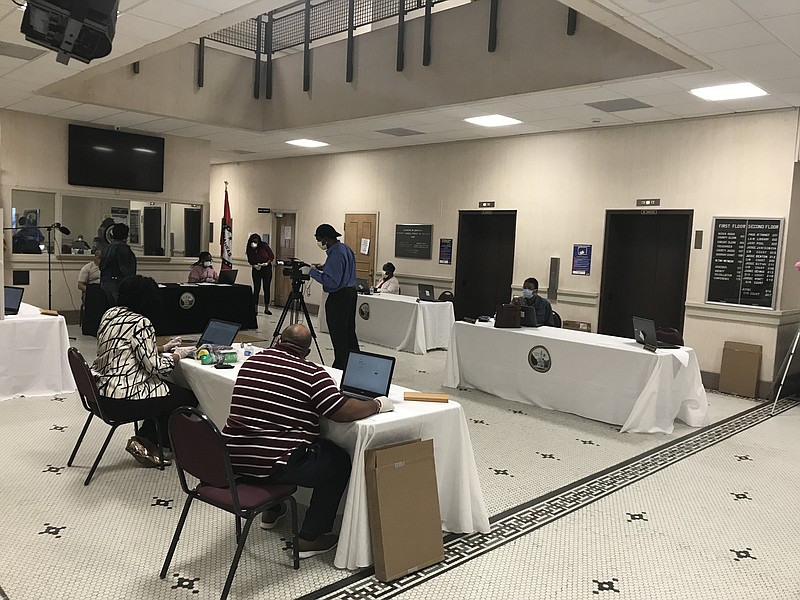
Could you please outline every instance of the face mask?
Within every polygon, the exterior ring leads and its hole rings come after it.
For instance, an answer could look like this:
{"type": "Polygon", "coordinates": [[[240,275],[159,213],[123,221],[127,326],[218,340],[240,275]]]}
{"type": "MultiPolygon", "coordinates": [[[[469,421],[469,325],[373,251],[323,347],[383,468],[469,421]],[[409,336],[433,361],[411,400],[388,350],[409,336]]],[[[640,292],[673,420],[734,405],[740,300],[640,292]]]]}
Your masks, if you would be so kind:
{"type": "Polygon", "coordinates": [[[326,246],[324,242],[322,241],[318,241],[317,244],[322,250],[325,250],[326,248],[326,246]]]}
{"type": "Polygon", "coordinates": [[[532,298],[534,294],[534,291],[529,289],[523,289],[522,292],[523,298],[528,299],[532,298]]]}
{"type": "Polygon", "coordinates": [[[212,266],[212,262],[210,261],[205,261],[203,264],[204,267],[210,267],[212,266]]]}
{"type": "Polygon", "coordinates": [[[256,243],[258,242],[251,242],[250,245],[251,248],[256,248],[258,244],[256,243]]]}

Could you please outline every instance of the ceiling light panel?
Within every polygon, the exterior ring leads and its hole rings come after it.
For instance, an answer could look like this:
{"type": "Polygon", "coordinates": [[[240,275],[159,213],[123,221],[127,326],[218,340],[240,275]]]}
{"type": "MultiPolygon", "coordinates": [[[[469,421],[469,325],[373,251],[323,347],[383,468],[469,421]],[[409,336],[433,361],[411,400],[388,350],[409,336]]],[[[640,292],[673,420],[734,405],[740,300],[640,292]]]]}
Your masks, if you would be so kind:
{"type": "Polygon", "coordinates": [[[767,95],[767,92],[751,83],[747,82],[723,85],[691,89],[690,93],[705,100],[712,101],[718,101],[742,99],[763,96],[767,95]]]}
{"type": "Polygon", "coordinates": [[[495,114],[493,115],[487,115],[483,116],[466,118],[464,121],[473,124],[486,127],[496,127],[514,125],[521,123],[522,121],[502,115],[495,114]]]}
{"type": "Polygon", "coordinates": [[[327,146],[330,144],[323,142],[314,140],[306,139],[297,139],[295,140],[286,141],[285,143],[297,146],[309,148],[314,148],[327,146]]]}

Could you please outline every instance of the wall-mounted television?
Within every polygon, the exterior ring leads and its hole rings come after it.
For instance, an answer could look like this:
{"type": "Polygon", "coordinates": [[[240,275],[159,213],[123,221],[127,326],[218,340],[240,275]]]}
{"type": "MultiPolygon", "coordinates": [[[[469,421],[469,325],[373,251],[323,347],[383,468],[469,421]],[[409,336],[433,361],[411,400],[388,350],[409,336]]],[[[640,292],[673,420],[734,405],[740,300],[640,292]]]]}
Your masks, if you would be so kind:
{"type": "Polygon", "coordinates": [[[104,129],[93,128],[70,124],[68,139],[68,183],[72,185],[157,192],[163,192],[164,164],[164,139],[156,137],[104,129]]]}

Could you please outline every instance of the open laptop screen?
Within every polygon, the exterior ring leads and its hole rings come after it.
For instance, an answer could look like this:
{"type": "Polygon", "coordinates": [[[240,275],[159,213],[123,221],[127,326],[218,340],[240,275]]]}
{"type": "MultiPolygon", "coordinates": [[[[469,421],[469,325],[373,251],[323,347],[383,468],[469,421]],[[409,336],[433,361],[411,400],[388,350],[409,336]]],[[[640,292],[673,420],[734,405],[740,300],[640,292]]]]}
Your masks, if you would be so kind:
{"type": "Polygon", "coordinates": [[[5,315],[14,315],[18,314],[25,288],[8,286],[4,286],[4,297],[5,315]]]}
{"type": "Polygon", "coordinates": [[[350,351],[343,374],[340,389],[344,395],[353,394],[362,396],[373,397],[387,395],[390,388],[395,362],[395,357],[356,351],[350,351]]]}
{"type": "Polygon", "coordinates": [[[238,272],[238,269],[227,269],[219,271],[217,282],[219,284],[234,284],[236,280],[238,272]]]}
{"type": "Polygon", "coordinates": [[[225,346],[231,346],[242,324],[214,319],[210,319],[204,332],[197,343],[198,346],[205,344],[211,344],[225,346]]]}

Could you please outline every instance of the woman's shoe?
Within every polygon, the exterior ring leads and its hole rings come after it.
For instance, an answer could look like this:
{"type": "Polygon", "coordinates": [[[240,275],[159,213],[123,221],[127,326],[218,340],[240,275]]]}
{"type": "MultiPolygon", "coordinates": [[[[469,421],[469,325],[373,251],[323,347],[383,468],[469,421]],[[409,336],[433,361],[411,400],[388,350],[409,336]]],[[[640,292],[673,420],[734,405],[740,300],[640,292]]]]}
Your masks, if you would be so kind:
{"type": "Polygon", "coordinates": [[[157,451],[153,453],[149,443],[141,438],[134,436],[128,440],[126,447],[126,451],[130,453],[140,465],[147,467],[169,466],[172,462],[165,458],[162,464],[160,460],[157,451]]]}

